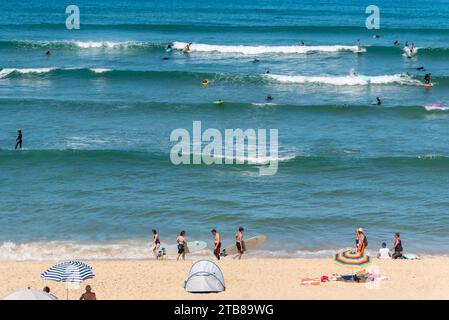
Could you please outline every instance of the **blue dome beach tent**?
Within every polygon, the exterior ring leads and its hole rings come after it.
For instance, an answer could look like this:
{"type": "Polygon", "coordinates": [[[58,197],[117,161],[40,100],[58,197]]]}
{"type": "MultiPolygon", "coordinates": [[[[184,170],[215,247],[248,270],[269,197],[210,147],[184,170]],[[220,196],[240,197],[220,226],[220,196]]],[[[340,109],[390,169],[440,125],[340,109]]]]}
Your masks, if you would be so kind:
{"type": "Polygon", "coordinates": [[[211,261],[207,260],[200,260],[193,264],[190,270],[188,278],[185,282],[184,287],[188,292],[195,293],[204,293],[221,292],[225,290],[225,284],[223,275],[220,269],[216,264],[211,261]]]}

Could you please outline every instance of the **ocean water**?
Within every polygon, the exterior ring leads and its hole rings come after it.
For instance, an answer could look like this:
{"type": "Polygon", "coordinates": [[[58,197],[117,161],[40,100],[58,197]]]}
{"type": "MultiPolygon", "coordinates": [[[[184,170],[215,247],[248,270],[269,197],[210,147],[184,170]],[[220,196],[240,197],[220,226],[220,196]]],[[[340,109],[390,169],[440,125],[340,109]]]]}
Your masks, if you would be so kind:
{"type": "Polygon", "coordinates": [[[326,1],[258,0],[201,1],[75,1],[81,12],[81,30],[65,29],[65,2],[53,0],[1,2],[0,13],[0,260],[87,258],[109,259],[145,258],[150,255],[151,228],[159,229],[162,242],[173,243],[179,230],[186,230],[188,239],[211,241],[209,230],[216,227],[222,234],[225,246],[231,244],[236,227],[245,226],[248,235],[266,234],[270,240],[251,256],[284,257],[322,257],[354,244],[354,230],[360,226],[366,230],[372,252],[385,240],[391,247],[394,232],[401,232],[406,251],[427,255],[449,254],[449,111],[424,109],[425,104],[449,104],[449,8],[446,1],[376,1],[380,9],[381,30],[366,30],[365,25],[367,1],[331,0],[326,1]],[[177,128],[191,129],[194,120],[200,120],[204,129],[275,128],[279,133],[279,169],[275,176],[259,176],[259,164],[229,165],[173,165],[170,161],[170,133],[177,128]],[[410,60],[402,54],[405,42],[415,43],[419,53],[410,60]],[[13,151],[18,128],[24,131],[24,151],[13,151]],[[422,85],[424,72],[432,72],[434,87],[426,90],[422,85]],[[177,50],[192,41],[192,52],[186,56],[177,50]],[[367,51],[355,53],[358,38],[367,51]],[[378,95],[383,101],[382,108],[372,105],[378,95]],[[164,48],[171,42],[176,50],[167,53],[164,48]],[[222,98],[226,103],[219,107],[211,102],[222,98]],[[268,93],[275,98],[269,104],[264,100],[268,93]],[[202,79],[210,79],[210,86],[201,86],[202,79]]]}

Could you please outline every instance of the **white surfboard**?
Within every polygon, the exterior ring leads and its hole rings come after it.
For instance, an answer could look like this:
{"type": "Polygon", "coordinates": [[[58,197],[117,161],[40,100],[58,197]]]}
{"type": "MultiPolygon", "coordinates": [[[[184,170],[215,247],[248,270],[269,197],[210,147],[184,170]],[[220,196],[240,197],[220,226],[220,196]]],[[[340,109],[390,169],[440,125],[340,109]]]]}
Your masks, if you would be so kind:
{"type": "MultiPolygon", "coordinates": [[[[259,235],[257,236],[246,239],[245,238],[243,242],[244,246],[244,251],[251,249],[267,241],[267,237],[263,235],[259,235]]],[[[233,255],[237,254],[237,248],[235,244],[233,244],[223,249],[221,254],[222,256],[233,255]]]]}
{"type": "MultiPolygon", "coordinates": [[[[188,241],[187,244],[186,253],[194,253],[203,250],[207,248],[207,243],[203,241],[188,241]]],[[[174,255],[178,254],[178,244],[168,245],[164,243],[161,243],[161,245],[157,252],[158,255],[174,255]]]]}
{"type": "Polygon", "coordinates": [[[447,107],[441,104],[432,104],[430,105],[425,105],[424,108],[428,111],[434,111],[436,110],[445,111],[449,110],[449,107],[447,107]]]}
{"type": "Polygon", "coordinates": [[[403,48],[404,54],[405,56],[409,58],[411,58],[417,54],[418,50],[415,46],[413,49],[409,47],[405,47],[403,48]]]}

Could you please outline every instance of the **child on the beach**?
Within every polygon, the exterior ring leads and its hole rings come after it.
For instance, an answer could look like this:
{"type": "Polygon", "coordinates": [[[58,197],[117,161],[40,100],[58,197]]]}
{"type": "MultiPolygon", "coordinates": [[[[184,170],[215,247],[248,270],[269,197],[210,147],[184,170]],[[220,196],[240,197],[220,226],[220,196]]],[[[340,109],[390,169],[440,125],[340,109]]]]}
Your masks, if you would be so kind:
{"type": "Polygon", "coordinates": [[[390,251],[387,247],[386,243],[384,242],[383,241],[382,246],[379,250],[378,255],[379,260],[380,259],[391,259],[391,255],[390,251]]]}

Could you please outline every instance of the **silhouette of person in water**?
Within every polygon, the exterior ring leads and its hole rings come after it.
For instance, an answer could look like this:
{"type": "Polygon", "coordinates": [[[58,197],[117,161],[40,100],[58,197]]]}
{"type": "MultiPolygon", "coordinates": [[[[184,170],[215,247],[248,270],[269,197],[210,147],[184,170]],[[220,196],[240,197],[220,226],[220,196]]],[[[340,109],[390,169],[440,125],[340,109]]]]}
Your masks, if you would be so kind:
{"type": "Polygon", "coordinates": [[[380,98],[378,97],[376,97],[376,104],[380,106],[382,103],[380,98]]]}
{"type": "Polygon", "coordinates": [[[51,51],[49,49],[46,53],[47,56],[50,56],[51,55],[51,51]]]}
{"type": "Polygon", "coordinates": [[[19,146],[20,149],[22,149],[22,131],[20,130],[18,130],[18,135],[16,139],[16,143],[15,148],[16,150],[19,146]]]}

